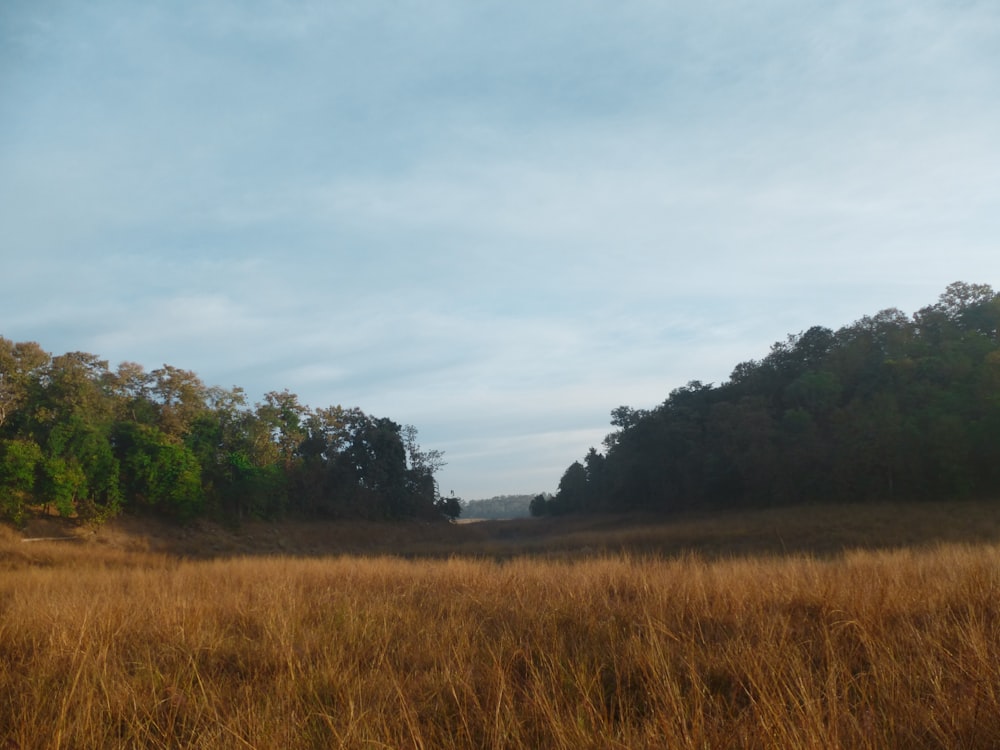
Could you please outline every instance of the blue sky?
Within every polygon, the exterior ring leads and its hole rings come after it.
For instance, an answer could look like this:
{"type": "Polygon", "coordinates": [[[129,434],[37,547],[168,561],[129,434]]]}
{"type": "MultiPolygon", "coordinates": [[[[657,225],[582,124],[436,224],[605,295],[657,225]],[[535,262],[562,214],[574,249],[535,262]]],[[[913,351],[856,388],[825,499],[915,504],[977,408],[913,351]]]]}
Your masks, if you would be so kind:
{"type": "Polygon", "coordinates": [[[172,2],[5,0],[0,6],[0,336],[38,342],[49,352],[88,351],[110,360],[193,369],[208,385],[244,386],[252,400],[287,387],[309,406],[351,405],[419,428],[423,446],[446,452],[440,488],[466,498],[555,490],[562,472],[608,432],[611,408],[653,406],[686,381],[723,382],[737,362],[765,355],[771,343],[817,323],[835,328],[889,306],[913,313],[957,280],[998,285],[1000,216],[1000,8],[994,1],[860,0],[459,2],[454,0],[172,2]]]}

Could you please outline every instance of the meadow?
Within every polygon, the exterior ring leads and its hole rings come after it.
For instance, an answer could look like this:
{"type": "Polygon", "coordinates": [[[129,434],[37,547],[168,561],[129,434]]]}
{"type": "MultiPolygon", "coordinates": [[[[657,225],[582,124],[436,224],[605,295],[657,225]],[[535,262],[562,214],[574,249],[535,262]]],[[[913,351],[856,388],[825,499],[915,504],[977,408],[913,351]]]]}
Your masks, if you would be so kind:
{"type": "Polygon", "coordinates": [[[23,543],[23,532],[3,527],[0,536],[0,746],[24,748],[819,748],[985,748],[1000,746],[1000,511],[989,503],[772,510],[687,519],[612,518],[432,526],[290,525],[158,532],[126,525],[71,530],[80,541],[23,543]]]}

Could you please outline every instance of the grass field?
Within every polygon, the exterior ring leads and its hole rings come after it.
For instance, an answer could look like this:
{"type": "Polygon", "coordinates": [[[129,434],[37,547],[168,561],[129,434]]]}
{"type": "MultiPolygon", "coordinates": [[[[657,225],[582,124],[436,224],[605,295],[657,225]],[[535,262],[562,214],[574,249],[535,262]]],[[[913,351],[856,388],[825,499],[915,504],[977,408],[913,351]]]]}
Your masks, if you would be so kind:
{"type": "Polygon", "coordinates": [[[24,531],[0,530],[0,747],[41,748],[153,747],[386,748],[1000,748],[1000,507],[971,504],[815,508],[669,520],[614,518],[459,525],[283,525],[179,530],[131,521],[92,531],[40,522],[24,531]],[[78,536],[80,542],[23,542],[25,536],[78,536]]]}

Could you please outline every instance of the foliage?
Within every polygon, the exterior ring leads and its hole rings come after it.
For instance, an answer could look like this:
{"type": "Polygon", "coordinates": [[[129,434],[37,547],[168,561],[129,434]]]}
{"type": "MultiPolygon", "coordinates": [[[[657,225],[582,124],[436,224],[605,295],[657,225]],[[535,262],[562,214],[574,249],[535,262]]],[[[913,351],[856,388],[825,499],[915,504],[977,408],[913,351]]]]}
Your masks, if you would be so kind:
{"type": "Polygon", "coordinates": [[[463,506],[461,500],[452,493],[448,496],[439,497],[435,504],[435,506],[439,512],[450,520],[455,520],[459,518],[462,513],[463,506]]]}
{"type": "Polygon", "coordinates": [[[116,433],[115,442],[120,453],[125,474],[124,483],[129,495],[137,505],[155,509],[182,519],[191,519],[200,511],[203,498],[200,466],[194,454],[184,445],[174,441],[157,427],[124,423],[116,433]]]}
{"type": "Polygon", "coordinates": [[[986,284],[951,283],[937,302],[909,316],[890,308],[834,331],[818,325],[775,344],[764,358],[737,364],[728,382],[715,386],[693,381],[671,392],[663,403],[648,411],[622,406],[612,412],[613,431],[604,441],[604,454],[592,449],[583,463],[575,462],[566,470],[555,498],[532,509],[544,514],[615,509],[671,511],[703,507],[750,506],[814,501],[951,498],[996,495],[1000,492],[1000,297],[986,284]]]}
{"type": "Polygon", "coordinates": [[[185,520],[207,513],[229,518],[273,518],[285,515],[376,518],[441,517],[434,474],[443,464],[441,451],[420,449],[415,428],[338,406],[314,410],[300,403],[295,393],[272,391],[251,408],[242,389],[207,388],[195,373],[167,365],[149,372],[135,362],[123,362],[113,371],[98,356],[76,351],[53,358],[34,342],[14,343],[0,336],[0,515],[19,521],[30,506],[48,506],[65,516],[104,520],[123,510],[143,510],[185,520]]]}
{"type": "Polygon", "coordinates": [[[18,523],[24,518],[26,500],[31,498],[35,490],[38,468],[42,461],[43,455],[38,445],[33,440],[2,440],[0,444],[0,511],[6,517],[18,523]]]}
{"type": "Polygon", "coordinates": [[[547,515],[549,511],[548,504],[551,498],[545,494],[541,493],[532,498],[529,505],[529,511],[532,517],[537,517],[547,515]]]}

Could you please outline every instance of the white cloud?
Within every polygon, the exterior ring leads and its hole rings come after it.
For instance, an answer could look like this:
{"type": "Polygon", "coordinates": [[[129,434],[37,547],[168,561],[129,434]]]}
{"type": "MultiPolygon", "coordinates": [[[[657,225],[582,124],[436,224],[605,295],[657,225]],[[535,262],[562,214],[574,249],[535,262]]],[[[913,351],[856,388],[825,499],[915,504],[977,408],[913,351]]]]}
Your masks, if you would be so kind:
{"type": "Polygon", "coordinates": [[[419,426],[427,445],[450,451],[443,481],[467,496],[553,489],[566,463],[604,436],[610,407],[651,406],[688,380],[721,381],[740,360],[764,355],[770,342],[817,323],[835,327],[890,305],[909,311],[929,302],[952,280],[992,282],[1000,200],[1000,103],[1000,13],[987,2],[704,3],[405,3],[352,5],[278,1],[132,5],[99,0],[85,6],[16,4],[0,11],[0,102],[0,237],[5,284],[0,310],[7,338],[35,338],[49,350],[90,349],[104,357],[191,368],[211,384],[246,386],[252,398],[287,386],[313,407],[342,402],[419,426]]]}

